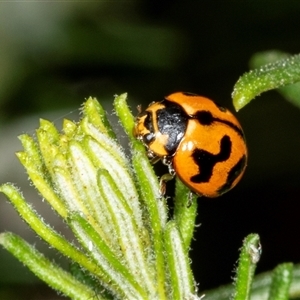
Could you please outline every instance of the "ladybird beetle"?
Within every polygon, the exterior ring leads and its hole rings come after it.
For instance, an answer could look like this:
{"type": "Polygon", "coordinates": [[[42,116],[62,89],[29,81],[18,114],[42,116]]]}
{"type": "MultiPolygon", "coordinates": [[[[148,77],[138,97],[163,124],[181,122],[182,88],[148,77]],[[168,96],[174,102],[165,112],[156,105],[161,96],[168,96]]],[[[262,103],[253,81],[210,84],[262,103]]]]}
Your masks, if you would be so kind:
{"type": "Polygon", "coordinates": [[[244,134],[240,125],[234,115],[225,108],[218,105],[210,99],[191,93],[178,92],[165,97],[163,101],[151,103],[144,112],[139,111],[134,128],[134,136],[146,146],[148,155],[154,161],[160,160],[169,167],[170,178],[176,175],[193,192],[201,196],[212,197],[217,197],[233,188],[241,178],[245,170],[247,159],[247,149],[244,134]]]}

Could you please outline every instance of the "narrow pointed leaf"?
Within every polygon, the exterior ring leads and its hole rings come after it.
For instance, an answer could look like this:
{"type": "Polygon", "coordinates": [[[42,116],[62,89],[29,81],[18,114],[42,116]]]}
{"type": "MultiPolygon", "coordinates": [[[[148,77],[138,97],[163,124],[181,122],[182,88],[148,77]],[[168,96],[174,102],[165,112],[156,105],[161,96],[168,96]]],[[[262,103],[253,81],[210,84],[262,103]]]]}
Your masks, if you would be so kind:
{"type": "Polygon", "coordinates": [[[25,152],[19,152],[16,154],[18,158],[25,168],[30,178],[35,186],[41,194],[47,201],[57,212],[62,218],[66,218],[67,214],[66,208],[64,202],[58,197],[53,188],[50,178],[46,176],[45,168],[41,158],[36,144],[30,136],[26,135],[23,135],[19,137],[24,147],[25,152]]]}
{"type": "MultiPolygon", "coordinates": [[[[285,59],[292,55],[288,54],[290,53],[283,52],[276,50],[271,50],[269,51],[259,52],[253,55],[253,56],[250,61],[250,67],[254,69],[259,68],[264,65],[269,63],[273,63],[279,60],[285,59]]],[[[300,108],[300,82],[296,83],[287,85],[279,88],[278,91],[286,100],[300,108]]]]}
{"type": "Polygon", "coordinates": [[[136,297],[136,299],[145,299],[146,296],[142,288],[138,284],[133,275],[128,272],[126,265],[122,264],[118,258],[110,250],[105,242],[88,222],[78,214],[72,214],[70,224],[82,244],[90,253],[94,259],[95,262],[102,271],[104,275],[102,278],[103,281],[109,283],[108,288],[109,286],[111,292],[119,298],[131,299],[132,297],[136,297]]]}
{"type": "Polygon", "coordinates": [[[124,255],[124,262],[127,262],[128,267],[132,274],[135,274],[137,281],[148,290],[149,294],[155,295],[156,291],[153,284],[154,278],[153,273],[154,265],[150,266],[145,257],[146,253],[142,248],[146,246],[143,243],[143,230],[141,233],[132,215],[132,212],[112,178],[106,170],[99,170],[99,188],[102,193],[104,201],[111,212],[111,222],[114,223],[115,233],[118,238],[118,246],[121,248],[124,255]],[[149,270],[152,271],[150,275],[149,270]]]}
{"type": "Polygon", "coordinates": [[[263,92],[285,86],[291,84],[293,84],[300,81],[300,55],[295,55],[288,58],[277,61],[277,62],[268,64],[260,67],[260,68],[252,70],[241,77],[239,79],[235,85],[233,93],[232,92],[233,103],[237,111],[243,107],[253,99],[259,95],[263,92]]]}
{"type": "Polygon", "coordinates": [[[165,231],[165,243],[167,260],[168,264],[167,265],[171,283],[170,290],[171,288],[171,293],[168,297],[174,300],[189,299],[196,299],[195,290],[192,273],[190,267],[189,259],[180,235],[175,222],[173,221],[169,221],[165,231]]]}
{"type": "Polygon", "coordinates": [[[273,274],[272,282],[269,295],[268,300],[288,300],[289,298],[289,292],[292,280],[293,274],[293,264],[291,263],[286,263],[277,266],[274,271],[273,274]]]}
{"type": "Polygon", "coordinates": [[[99,131],[103,132],[108,135],[112,138],[116,138],[115,134],[109,122],[107,117],[106,112],[103,108],[99,103],[96,98],[89,97],[87,101],[84,104],[82,110],[84,114],[84,115],[88,117],[89,123],[91,123],[98,128],[99,131]]]}
{"type": "Polygon", "coordinates": [[[76,262],[89,271],[93,274],[101,278],[104,276],[102,271],[98,268],[96,268],[94,263],[85,255],[81,252],[74,246],[70,244],[67,240],[55,231],[42,221],[43,220],[32,208],[19,193],[16,188],[9,184],[5,184],[0,187],[0,192],[3,192],[14,206],[24,221],[44,240],[63,254],[76,262]]]}
{"type": "MultiPolygon", "coordinates": [[[[86,285],[83,284],[75,278],[72,275],[50,261],[43,255],[22,239],[16,235],[11,233],[2,233],[0,236],[0,244],[10,252],[18,259],[22,262],[38,277],[54,289],[75,300],[92,299],[95,295],[95,291],[86,285]]],[[[103,298],[99,295],[97,295],[99,300],[103,298]]]]}
{"type": "Polygon", "coordinates": [[[127,99],[127,93],[125,93],[115,97],[114,103],[114,107],[123,127],[126,133],[131,140],[134,139],[133,134],[134,123],[134,119],[126,101],[127,99]]]}
{"type": "Polygon", "coordinates": [[[178,179],[176,181],[176,186],[174,204],[174,218],[176,222],[182,238],[186,251],[188,251],[191,243],[192,238],[194,234],[195,224],[197,213],[197,206],[198,208],[197,199],[198,198],[195,194],[191,194],[190,190],[178,179]]]}
{"type": "Polygon", "coordinates": [[[259,260],[261,252],[259,238],[258,234],[250,234],[244,240],[239,259],[236,277],[235,280],[235,291],[232,299],[237,300],[246,300],[250,299],[250,294],[251,286],[256,266],[256,265],[259,260]]]}

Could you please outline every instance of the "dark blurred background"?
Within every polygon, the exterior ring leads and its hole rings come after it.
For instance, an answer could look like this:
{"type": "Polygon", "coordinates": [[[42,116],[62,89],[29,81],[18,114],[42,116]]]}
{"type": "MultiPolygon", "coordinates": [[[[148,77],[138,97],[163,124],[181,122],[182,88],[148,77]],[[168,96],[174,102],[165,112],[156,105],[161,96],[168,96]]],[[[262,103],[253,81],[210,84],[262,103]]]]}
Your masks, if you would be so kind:
{"type": "MultiPolygon", "coordinates": [[[[300,53],[300,1],[266,0],[196,1],[159,0],[129,1],[19,2],[0,2],[0,182],[12,181],[21,187],[26,198],[61,232],[65,231],[65,225],[56,223],[56,218],[28,184],[26,175],[13,153],[22,148],[16,136],[24,132],[33,134],[41,116],[61,124],[64,117],[78,119],[78,108],[87,96],[96,96],[107,109],[111,111],[113,95],[128,92],[130,104],[134,113],[136,105],[159,100],[173,91],[189,91],[209,97],[232,110],[231,94],[234,83],[248,68],[249,59],[255,52],[276,49],[292,53],[300,53]]],[[[237,114],[244,129],[249,148],[249,162],[245,176],[235,189],[220,198],[214,199],[199,199],[198,227],[191,251],[193,267],[200,290],[209,289],[232,281],[233,273],[243,238],[253,232],[260,234],[263,252],[257,273],[274,268],[279,263],[289,261],[300,262],[299,216],[300,168],[300,111],[273,91],[264,94],[237,114]]],[[[4,250],[0,248],[0,299],[60,299],[56,294],[42,284],[20,263],[4,250]]],[[[1,195],[0,200],[0,231],[12,231],[21,235],[58,262],[62,258],[44,244],[38,242],[31,230],[25,225],[1,195]]]]}

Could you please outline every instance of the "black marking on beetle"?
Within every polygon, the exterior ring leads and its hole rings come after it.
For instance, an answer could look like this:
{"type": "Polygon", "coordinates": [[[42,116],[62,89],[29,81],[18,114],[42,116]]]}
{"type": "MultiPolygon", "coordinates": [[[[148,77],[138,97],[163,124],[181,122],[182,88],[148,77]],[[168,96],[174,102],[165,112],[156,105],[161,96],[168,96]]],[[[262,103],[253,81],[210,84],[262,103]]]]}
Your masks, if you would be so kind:
{"type": "Polygon", "coordinates": [[[152,133],[154,132],[153,124],[153,120],[152,115],[150,112],[146,111],[140,118],[144,117],[146,114],[146,116],[144,120],[144,125],[147,130],[152,133]]]}
{"type": "Polygon", "coordinates": [[[143,139],[144,144],[149,145],[155,138],[154,130],[153,125],[153,121],[152,114],[149,112],[145,112],[139,117],[141,118],[145,116],[144,123],[143,123],[145,127],[149,132],[149,133],[143,135],[142,139],[143,139]]]}
{"type": "Polygon", "coordinates": [[[209,126],[210,125],[215,121],[215,119],[211,113],[210,111],[206,110],[200,110],[192,117],[195,118],[199,121],[200,124],[209,126]]]}
{"type": "Polygon", "coordinates": [[[210,126],[208,125],[212,125],[210,124],[213,123],[215,119],[211,113],[211,112],[203,110],[202,111],[198,111],[196,114],[196,119],[201,123],[199,124],[210,126]]]}
{"type": "Polygon", "coordinates": [[[229,158],[231,153],[232,143],[229,136],[224,135],[220,142],[220,150],[218,154],[213,154],[207,151],[202,149],[198,149],[198,148],[193,151],[192,157],[194,161],[199,167],[199,173],[191,177],[190,180],[195,183],[209,182],[212,175],[214,166],[219,162],[225,161],[229,158]]]}
{"type": "Polygon", "coordinates": [[[201,111],[197,111],[195,115],[192,116],[192,118],[194,118],[198,120],[200,124],[209,126],[210,125],[214,122],[217,122],[225,124],[231,128],[235,131],[244,139],[244,134],[241,128],[229,121],[217,118],[216,118],[212,115],[210,111],[202,110],[201,111]]]}
{"type": "Polygon", "coordinates": [[[168,140],[165,146],[165,148],[171,156],[175,152],[178,146],[186,131],[188,120],[188,116],[179,104],[166,100],[161,103],[166,107],[156,111],[156,116],[158,128],[159,132],[168,136],[168,140]]]}
{"type": "Polygon", "coordinates": [[[244,134],[241,128],[237,126],[229,121],[216,118],[215,117],[215,121],[217,121],[227,125],[233,129],[244,139],[245,139],[244,134]]]}
{"type": "Polygon", "coordinates": [[[227,180],[225,184],[221,187],[218,190],[218,194],[222,194],[231,189],[232,185],[234,181],[243,171],[246,165],[247,160],[246,155],[243,155],[237,163],[231,169],[228,173],[227,180]]]}

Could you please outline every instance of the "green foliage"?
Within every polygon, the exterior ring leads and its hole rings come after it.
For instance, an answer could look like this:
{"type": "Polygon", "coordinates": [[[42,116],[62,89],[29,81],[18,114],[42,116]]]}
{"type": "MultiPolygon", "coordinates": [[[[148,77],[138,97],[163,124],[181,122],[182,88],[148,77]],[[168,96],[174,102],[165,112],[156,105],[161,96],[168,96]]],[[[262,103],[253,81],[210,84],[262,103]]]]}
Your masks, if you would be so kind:
{"type": "MultiPolygon", "coordinates": [[[[5,194],[20,215],[37,234],[52,247],[69,259],[73,268],[67,271],[52,262],[21,238],[12,233],[1,233],[0,244],[24,264],[41,279],[54,289],[73,299],[158,299],[202,299],[201,293],[198,292],[189,261],[189,251],[194,230],[197,211],[197,203],[195,198],[181,182],[177,180],[173,216],[169,215],[167,205],[159,190],[159,182],[147,157],[143,145],[133,137],[134,119],[126,103],[127,94],[115,97],[114,107],[123,127],[129,138],[132,152],[131,163],[127,158],[123,150],[116,140],[115,134],[106,117],[106,113],[96,99],[89,98],[82,107],[83,117],[77,124],[65,119],[61,133],[48,121],[42,119],[35,138],[25,134],[20,137],[24,150],[17,155],[37,190],[72,230],[78,243],[74,245],[48,225],[26,201],[17,188],[10,184],[5,184],[0,187],[0,191],[5,194]]],[[[299,265],[295,267],[290,263],[280,265],[271,273],[267,273],[253,279],[256,266],[260,259],[261,249],[258,234],[250,234],[245,239],[242,247],[233,285],[206,292],[205,299],[231,299],[235,300],[260,299],[281,300],[299,297],[300,293],[299,265]]],[[[251,63],[256,66],[268,61],[268,64],[241,77],[234,88],[233,97],[236,108],[240,109],[261,93],[279,87],[282,94],[299,106],[299,98],[292,96],[291,89],[300,79],[300,70],[299,56],[287,57],[285,53],[274,52],[255,55],[251,63]],[[271,62],[275,57],[285,57],[278,62],[271,62]],[[284,85],[295,84],[289,87],[284,85]]]]}
{"type": "Polygon", "coordinates": [[[300,82],[300,55],[296,55],[287,57],[287,54],[272,51],[272,52],[258,54],[252,58],[252,65],[257,68],[243,75],[237,82],[234,87],[233,94],[232,92],[233,103],[237,111],[242,108],[257,96],[266,91],[278,88],[281,88],[282,94],[298,105],[300,107],[299,85],[294,83],[300,82]]]}
{"type": "MultiPolygon", "coordinates": [[[[51,122],[41,120],[35,139],[27,134],[20,137],[25,150],[16,154],[25,167],[32,182],[42,195],[72,230],[80,246],[75,246],[48,225],[26,201],[18,190],[10,184],[3,184],[0,189],[9,199],[21,216],[40,237],[82,269],[86,278],[93,278],[93,283],[82,281],[72,272],[66,271],[48,260],[40,253],[17,236],[10,233],[1,233],[0,243],[50,286],[73,299],[89,299],[97,295],[98,299],[113,297],[117,299],[187,299],[191,297],[197,298],[195,285],[188,258],[188,251],[194,227],[196,211],[194,207],[189,215],[190,221],[186,223],[168,220],[166,204],[159,191],[159,184],[142,145],[132,137],[133,118],[126,104],[126,93],[115,98],[115,109],[131,140],[132,150],[132,167],[120,146],[115,140],[115,136],[106,118],[106,113],[95,99],[91,98],[84,103],[82,110],[83,116],[78,124],[65,119],[62,133],[58,132],[51,122]]],[[[184,202],[188,204],[187,191],[184,202]]]]}

